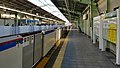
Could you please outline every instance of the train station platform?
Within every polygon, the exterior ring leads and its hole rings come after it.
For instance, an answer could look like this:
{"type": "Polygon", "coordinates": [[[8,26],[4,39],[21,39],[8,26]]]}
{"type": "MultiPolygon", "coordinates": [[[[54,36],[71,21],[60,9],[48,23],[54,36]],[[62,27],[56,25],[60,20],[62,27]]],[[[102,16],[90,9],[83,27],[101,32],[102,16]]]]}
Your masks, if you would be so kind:
{"type": "MultiPolygon", "coordinates": [[[[78,33],[80,32],[76,29],[74,29],[70,31],[59,53],[56,60],[55,61],[52,68],[119,68],[119,66],[117,66],[111,62],[111,61],[105,54],[105,52],[101,52],[95,44],[94,46],[90,38],[84,34],[82,33],[78,33]]],[[[48,68],[51,66],[47,67],[48,68]]]]}

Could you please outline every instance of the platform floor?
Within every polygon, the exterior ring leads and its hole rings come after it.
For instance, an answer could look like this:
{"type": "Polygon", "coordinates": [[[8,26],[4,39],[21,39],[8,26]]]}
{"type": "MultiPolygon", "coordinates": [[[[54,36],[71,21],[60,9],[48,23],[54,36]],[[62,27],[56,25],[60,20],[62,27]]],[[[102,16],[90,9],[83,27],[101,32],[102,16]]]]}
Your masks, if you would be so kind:
{"type": "Polygon", "coordinates": [[[105,52],[101,52],[94,44],[93,46],[91,39],[87,36],[82,33],[81,32],[80,34],[78,30],[71,30],[70,34],[69,34],[67,43],[68,44],[64,45],[63,46],[64,49],[59,52],[63,53],[64,54],[59,54],[58,57],[60,58],[57,58],[53,66],[53,68],[57,68],[56,67],[58,68],[60,64],[60,68],[120,68],[120,66],[115,66],[110,60],[104,53],[105,52]],[[63,55],[62,57],[60,56],[63,55]],[[65,46],[67,47],[64,47],[65,46]]]}

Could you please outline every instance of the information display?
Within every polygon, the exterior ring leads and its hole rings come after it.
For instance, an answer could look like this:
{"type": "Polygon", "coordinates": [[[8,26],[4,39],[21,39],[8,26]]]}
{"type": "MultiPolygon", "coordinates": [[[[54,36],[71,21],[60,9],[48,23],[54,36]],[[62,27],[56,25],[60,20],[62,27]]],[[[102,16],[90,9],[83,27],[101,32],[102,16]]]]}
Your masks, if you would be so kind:
{"type": "Polygon", "coordinates": [[[111,18],[110,20],[109,18],[108,31],[108,40],[111,42],[116,43],[116,37],[117,33],[116,35],[117,27],[116,23],[117,24],[116,22],[116,18],[111,18]]]}
{"type": "Polygon", "coordinates": [[[111,42],[116,44],[116,37],[117,33],[116,35],[117,28],[117,24],[116,26],[117,23],[117,21],[116,17],[112,17],[114,18],[108,18],[104,20],[103,27],[103,38],[111,42]]]}

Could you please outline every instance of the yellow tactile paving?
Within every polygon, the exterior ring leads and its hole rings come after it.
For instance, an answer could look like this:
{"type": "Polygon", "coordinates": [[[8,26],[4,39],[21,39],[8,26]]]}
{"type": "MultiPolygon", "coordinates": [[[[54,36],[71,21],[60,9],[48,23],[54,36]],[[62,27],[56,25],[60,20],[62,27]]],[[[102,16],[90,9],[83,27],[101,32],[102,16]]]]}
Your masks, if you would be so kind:
{"type": "Polygon", "coordinates": [[[48,62],[49,58],[48,56],[48,58],[46,57],[35,67],[38,68],[44,68],[45,64],[48,62]]]}
{"type": "Polygon", "coordinates": [[[69,37],[70,31],[66,38],[64,43],[61,49],[55,62],[53,66],[53,68],[60,68],[61,66],[61,65],[64,55],[67,44],[68,40],[68,35],[69,37]]]}
{"type": "MultiPolygon", "coordinates": [[[[50,58],[52,53],[53,53],[53,52],[49,55],[48,55],[41,60],[35,68],[44,68],[45,64],[46,65],[50,58]]],[[[60,43],[60,41],[63,39],[59,39],[61,40],[57,41],[56,46],[58,47],[60,43]]]]}
{"type": "MultiPolygon", "coordinates": [[[[59,68],[63,59],[64,54],[66,46],[68,40],[68,36],[70,32],[69,32],[66,38],[61,50],[60,51],[56,61],[55,62],[54,66],[52,67],[55,68],[59,68]],[[58,61],[57,62],[57,60],[58,60],[58,61]]],[[[51,56],[51,55],[48,56],[43,58],[38,64],[35,68],[44,68],[44,67],[47,63],[49,60],[51,56]]],[[[56,46],[58,47],[60,43],[61,40],[62,40],[64,39],[60,39],[58,42],[57,40],[56,46]]]]}

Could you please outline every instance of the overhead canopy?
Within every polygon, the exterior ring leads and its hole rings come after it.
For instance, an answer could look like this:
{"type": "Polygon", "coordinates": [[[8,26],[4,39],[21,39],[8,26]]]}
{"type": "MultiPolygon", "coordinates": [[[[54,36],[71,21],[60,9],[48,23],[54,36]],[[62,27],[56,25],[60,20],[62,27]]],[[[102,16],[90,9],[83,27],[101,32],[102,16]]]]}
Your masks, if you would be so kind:
{"type": "MultiPolygon", "coordinates": [[[[1,6],[14,9],[17,10],[29,13],[37,15],[36,14],[36,13],[40,16],[41,16],[54,19],[56,20],[63,21],[61,19],[55,16],[50,13],[49,13],[46,11],[37,6],[30,2],[26,0],[0,0],[0,6],[1,6]]],[[[12,12],[12,11],[9,13],[14,13],[16,12],[12,12]]],[[[1,9],[0,11],[1,13],[1,9]]],[[[35,0],[33,0],[33,1],[34,1],[35,0]]]]}
{"type": "Polygon", "coordinates": [[[91,1],[92,0],[51,0],[58,8],[67,18],[67,19],[72,20],[78,19],[80,15],[81,12],[83,12],[83,9],[84,11],[87,6],[91,1]]]}
{"type": "Polygon", "coordinates": [[[39,7],[40,7],[50,13],[63,20],[67,22],[69,21],[65,18],[65,17],[59,10],[51,1],[52,0],[27,0],[30,2],[38,6],[39,7]]]}

